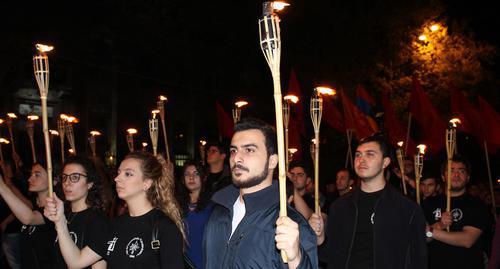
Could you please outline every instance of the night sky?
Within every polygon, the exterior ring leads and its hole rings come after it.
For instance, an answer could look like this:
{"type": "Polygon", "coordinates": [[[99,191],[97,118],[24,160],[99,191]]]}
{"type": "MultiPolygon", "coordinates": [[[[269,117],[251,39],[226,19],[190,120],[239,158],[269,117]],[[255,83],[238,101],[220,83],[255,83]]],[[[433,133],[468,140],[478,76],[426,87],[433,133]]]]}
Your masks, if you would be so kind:
{"type": "MultiPolygon", "coordinates": [[[[146,1],[142,0],[122,1],[53,1],[36,2],[10,1],[2,4],[0,19],[3,27],[0,69],[0,91],[10,96],[20,87],[35,87],[31,60],[36,42],[52,44],[56,49],[51,55],[51,88],[63,89],[63,110],[85,119],[78,127],[84,137],[84,131],[96,128],[104,131],[109,117],[106,107],[111,107],[111,89],[117,89],[118,111],[118,149],[122,154],[127,149],[123,133],[126,128],[135,127],[142,130],[142,140],[148,140],[147,120],[159,94],[167,95],[169,99],[167,106],[169,132],[175,146],[190,143],[178,136],[191,130],[195,140],[202,138],[217,139],[214,103],[218,99],[229,113],[234,101],[242,97],[250,103],[242,115],[259,117],[274,123],[274,111],[271,74],[258,44],[258,19],[261,15],[261,1],[146,1]]],[[[282,86],[285,91],[291,68],[296,71],[304,95],[307,99],[315,86],[325,84],[352,90],[356,84],[365,82],[363,74],[385,55],[381,51],[388,50],[395,41],[391,39],[394,29],[409,29],[416,27],[434,14],[427,14],[430,6],[438,2],[444,9],[439,15],[452,23],[462,23],[478,39],[499,47],[500,39],[498,33],[499,17],[492,6],[494,1],[431,1],[363,0],[345,1],[335,0],[295,1],[280,15],[282,22],[282,86]]],[[[0,113],[4,114],[14,108],[12,96],[1,101],[0,113]]],[[[326,131],[338,145],[346,142],[342,135],[326,131]]],[[[498,74],[498,56],[492,68],[498,74]]],[[[344,158],[344,149],[339,149],[339,160],[344,158]]],[[[484,91],[485,96],[499,96],[484,91]]],[[[492,100],[493,105],[498,105],[498,100],[492,100]]]]}

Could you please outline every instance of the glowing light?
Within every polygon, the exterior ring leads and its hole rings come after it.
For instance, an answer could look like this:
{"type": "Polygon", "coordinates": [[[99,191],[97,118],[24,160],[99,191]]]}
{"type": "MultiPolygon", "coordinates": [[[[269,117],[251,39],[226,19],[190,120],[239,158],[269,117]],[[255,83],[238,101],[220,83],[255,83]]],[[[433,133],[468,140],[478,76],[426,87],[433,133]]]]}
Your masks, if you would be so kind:
{"type": "Polygon", "coordinates": [[[138,131],[137,130],[133,128],[130,128],[126,130],[128,134],[133,135],[133,134],[137,134],[138,131]]]}
{"type": "Polygon", "coordinates": [[[461,123],[460,119],[456,118],[453,118],[448,122],[451,123],[453,127],[457,127],[459,123],[460,125],[461,123]]]}
{"type": "Polygon", "coordinates": [[[336,90],[333,89],[328,87],[320,86],[322,87],[316,87],[315,90],[318,94],[327,95],[334,95],[336,94],[336,90]]]}
{"type": "Polygon", "coordinates": [[[67,122],[72,123],[78,123],[79,121],[76,117],[72,116],[68,116],[66,119],[67,122]]]}
{"type": "Polygon", "coordinates": [[[161,113],[160,112],[160,110],[158,109],[154,109],[156,110],[152,110],[151,112],[153,116],[153,119],[155,119],[157,114],[161,113]]]}
{"type": "Polygon", "coordinates": [[[287,2],[278,1],[274,1],[273,4],[273,9],[278,10],[276,11],[280,11],[282,10],[286,7],[290,5],[291,4],[285,3],[287,2]]]}
{"type": "Polygon", "coordinates": [[[437,24],[433,24],[430,28],[431,31],[434,32],[440,29],[440,26],[437,24]]]}
{"type": "Polygon", "coordinates": [[[236,102],[235,103],[235,107],[236,105],[239,109],[240,108],[244,106],[248,105],[248,102],[244,101],[245,100],[241,100],[236,102]]]}
{"type": "Polygon", "coordinates": [[[420,154],[425,154],[425,150],[426,152],[427,146],[425,144],[421,144],[417,146],[418,149],[420,154]]]}
{"type": "Polygon", "coordinates": [[[299,98],[297,96],[293,95],[286,95],[284,98],[285,101],[289,101],[293,103],[297,103],[299,100],[299,98]]]}
{"type": "Polygon", "coordinates": [[[40,44],[36,44],[35,46],[37,50],[43,53],[51,51],[55,48],[54,47],[49,45],[40,44]]]}
{"type": "Polygon", "coordinates": [[[98,131],[94,130],[92,131],[90,131],[90,135],[93,136],[99,136],[102,134],[98,131]]]}
{"type": "Polygon", "coordinates": [[[0,138],[0,143],[9,144],[10,143],[7,139],[3,138],[0,138]]]}
{"type": "Polygon", "coordinates": [[[52,135],[58,136],[59,134],[59,132],[55,130],[49,130],[49,133],[52,135]]]}
{"type": "Polygon", "coordinates": [[[201,145],[205,146],[207,143],[207,141],[203,140],[201,140],[199,141],[201,145]]]}
{"type": "Polygon", "coordinates": [[[426,41],[427,40],[427,36],[425,35],[421,35],[417,38],[421,41],[426,41]]]}
{"type": "Polygon", "coordinates": [[[28,119],[32,121],[38,120],[39,118],[39,116],[35,115],[31,115],[27,116],[28,119]]]}
{"type": "Polygon", "coordinates": [[[159,98],[161,101],[167,101],[168,100],[166,96],[160,95],[159,98]]]}
{"type": "Polygon", "coordinates": [[[68,118],[68,115],[64,114],[60,114],[60,119],[65,120],[69,119],[68,118]]]}
{"type": "Polygon", "coordinates": [[[144,142],[142,142],[142,145],[144,148],[148,146],[148,143],[144,142]]]}
{"type": "Polygon", "coordinates": [[[311,143],[314,144],[316,144],[316,140],[314,137],[312,140],[311,138],[311,143]]]}
{"type": "Polygon", "coordinates": [[[292,154],[296,153],[298,150],[299,149],[293,148],[289,148],[288,151],[292,154]]]}
{"type": "Polygon", "coordinates": [[[74,153],[74,151],[71,147],[69,150],[68,148],[68,152],[72,154],[74,153]]]}
{"type": "Polygon", "coordinates": [[[3,119],[0,119],[0,124],[1,124],[5,121],[3,119]]]}
{"type": "Polygon", "coordinates": [[[7,113],[7,116],[12,119],[17,118],[17,117],[15,113],[7,113]]]}
{"type": "Polygon", "coordinates": [[[398,144],[397,145],[400,147],[402,147],[404,143],[404,141],[400,141],[396,143],[398,144]]]}

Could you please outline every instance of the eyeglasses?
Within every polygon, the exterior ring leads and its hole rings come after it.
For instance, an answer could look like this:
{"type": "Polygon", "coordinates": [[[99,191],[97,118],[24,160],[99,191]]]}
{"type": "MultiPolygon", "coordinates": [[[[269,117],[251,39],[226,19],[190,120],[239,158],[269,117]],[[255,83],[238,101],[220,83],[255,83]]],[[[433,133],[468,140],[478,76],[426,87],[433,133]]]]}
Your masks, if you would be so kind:
{"type": "Polygon", "coordinates": [[[71,183],[77,183],[80,179],[80,177],[87,177],[87,175],[82,174],[78,173],[66,174],[62,173],[60,177],[62,182],[63,183],[67,181],[68,178],[71,183]]]}

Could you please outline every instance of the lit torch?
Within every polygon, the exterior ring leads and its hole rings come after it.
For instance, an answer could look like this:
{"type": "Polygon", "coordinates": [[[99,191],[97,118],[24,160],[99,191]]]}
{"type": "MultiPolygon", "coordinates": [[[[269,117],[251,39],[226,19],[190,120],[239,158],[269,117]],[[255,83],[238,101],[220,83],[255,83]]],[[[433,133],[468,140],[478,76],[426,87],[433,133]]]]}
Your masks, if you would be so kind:
{"type": "MultiPolygon", "coordinates": [[[[289,152],[289,131],[290,111],[290,104],[292,103],[296,104],[299,100],[300,99],[296,96],[292,95],[287,95],[282,99],[284,99],[283,108],[283,120],[285,132],[285,152],[289,152]]],[[[287,154],[286,157],[286,171],[288,171],[290,160],[289,154],[287,154]]]]}
{"type": "Polygon", "coordinates": [[[128,146],[130,152],[133,152],[134,150],[134,144],[133,135],[136,134],[137,134],[137,130],[133,128],[129,128],[128,130],[127,128],[127,133],[126,137],[128,146]]]}
{"type": "Polygon", "coordinates": [[[235,106],[232,110],[232,115],[234,124],[236,124],[240,121],[241,117],[241,112],[242,107],[248,105],[248,102],[244,101],[245,100],[241,100],[236,102],[235,101],[235,106]]]}
{"type": "Polygon", "coordinates": [[[75,155],[77,154],[73,129],[73,123],[78,123],[78,119],[77,119],[73,116],[68,116],[66,120],[65,131],[68,142],[69,143],[72,150],[70,153],[73,155],[75,155]]]}
{"type": "Polygon", "coordinates": [[[159,99],[157,102],[157,107],[159,111],[160,118],[162,123],[162,128],[163,132],[164,140],[166,151],[166,161],[169,162],[170,162],[170,155],[167,137],[165,119],[165,113],[164,102],[166,102],[168,98],[160,94],[159,99]]]}
{"type": "Polygon", "coordinates": [[[90,131],[89,143],[90,145],[93,157],[96,158],[96,141],[95,137],[98,136],[102,135],[101,134],[99,131],[93,130],[94,131],[90,131]]]}
{"type": "Polygon", "coordinates": [[[402,141],[400,141],[397,143],[398,147],[396,150],[396,154],[399,167],[401,175],[401,178],[404,195],[407,195],[407,189],[405,180],[405,176],[404,161],[403,146],[404,142],[402,141]]]}
{"type": "Polygon", "coordinates": [[[207,141],[203,140],[203,139],[199,141],[199,150],[201,162],[202,165],[205,165],[205,148],[207,143],[208,142],[207,141]]]}
{"type": "Polygon", "coordinates": [[[421,144],[417,146],[418,150],[414,157],[414,164],[415,178],[416,198],[418,204],[420,204],[420,199],[421,201],[420,194],[420,182],[422,175],[423,168],[424,162],[424,156],[426,148],[426,145],[422,144],[421,144]]]}
{"type": "MultiPolygon", "coordinates": [[[[447,162],[447,196],[446,211],[450,213],[451,197],[451,165],[452,161],[456,148],[456,129],[459,123],[461,123],[458,118],[454,118],[449,121],[448,127],[446,131],[446,140],[447,162]]],[[[447,230],[449,231],[449,226],[447,230]]]]}
{"type": "Polygon", "coordinates": [[[4,160],[2,148],[2,144],[9,144],[9,141],[7,139],[3,138],[0,137],[0,160],[3,164],[4,162],[4,160]]]}
{"type": "Polygon", "coordinates": [[[157,155],[158,135],[158,119],[156,118],[156,114],[160,112],[159,110],[153,110],[152,112],[153,118],[149,120],[149,131],[153,149],[153,153],[155,157],[157,155]]]}
{"type": "Polygon", "coordinates": [[[34,142],[34,125],[35,121],[39,119],[39,117],[35,115],[30,115],[26,117],[28,118],[28,119],[26,123],[26,130],[28,134],[30,141],[32,153],[32,157],[33,163],[37,163],[35,147],[34,142]]]}

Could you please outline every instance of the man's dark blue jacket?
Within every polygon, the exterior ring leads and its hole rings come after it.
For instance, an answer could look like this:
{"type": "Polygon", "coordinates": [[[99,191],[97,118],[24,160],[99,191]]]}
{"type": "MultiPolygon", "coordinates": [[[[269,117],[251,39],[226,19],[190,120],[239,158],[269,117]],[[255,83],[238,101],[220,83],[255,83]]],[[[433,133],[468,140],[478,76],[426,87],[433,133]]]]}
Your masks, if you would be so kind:
{"type": "MultiPolygon", "coordinates": [[[[204,269],[253,268],[288,268],[281,260],[280,252],[276,247],[275,239],[276,221],[279,215],[279,196],[278,183],[274,180],[272,185],[260,191],[243,196],[246,213],[230,239],[232,225],[233,205],[239,195],[239,189],[231,185],[217,192],[212,198],[216,205],[208,223],[205,228],[204,241],[204,269]]],[[[318,268],[316,236],[306,220],[292,208],[288,206],[288,217],[299,224],[300,238],[300,247],[302,256],[299,268],[318,268]]]]}

